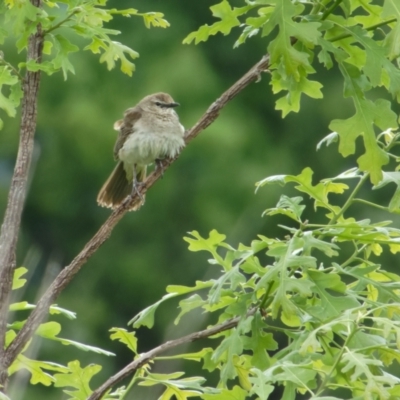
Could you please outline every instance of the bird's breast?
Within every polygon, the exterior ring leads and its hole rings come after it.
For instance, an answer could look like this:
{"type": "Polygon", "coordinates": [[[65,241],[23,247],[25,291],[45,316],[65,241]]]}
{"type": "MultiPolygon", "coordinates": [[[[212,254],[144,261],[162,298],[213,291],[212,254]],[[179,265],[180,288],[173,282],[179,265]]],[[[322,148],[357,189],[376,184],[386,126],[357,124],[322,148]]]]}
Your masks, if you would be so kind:
{"type": "Polygon", "coordinates": [[[184,145],[184,129],[177,119],[171,121],[166,119],[159,121],[136,121],[133,131],[126,140],[119,152],[119,159],[125,163],[132,165],[134,164],[145,165],[153,163],[157,159],[176,156],[184,145]]]}

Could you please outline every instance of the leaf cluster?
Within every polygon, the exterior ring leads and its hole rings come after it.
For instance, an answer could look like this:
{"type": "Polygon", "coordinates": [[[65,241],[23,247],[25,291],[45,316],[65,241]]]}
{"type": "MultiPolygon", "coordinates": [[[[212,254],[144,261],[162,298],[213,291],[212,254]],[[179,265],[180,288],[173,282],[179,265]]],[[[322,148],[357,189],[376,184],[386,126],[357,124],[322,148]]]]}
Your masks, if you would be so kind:
{"type": "MultiPolygon", "coordinates": [[[[80,363],[76,360],[69,362],[67,366],[55,362],[33,359],[29,357],[29,351],[33,340],[49,340],[57,342],[65,346],[73,346],[83,351],[89,351],[108,356],[113,356],[114,354],[103,349],[60,337],[61,327],[60,322],[50,321],[41,324],[35,333],[35,338],[29,341],[29,342],[8,369],[10,376],[23,369],[29,372],[31,376],[30,381],[31,385],[41,384],[45,386],[53,385],[62,388],[67,387],[65,393],[69,395],[71,399],[86,399],[91,392],[88,381],[103,368],[99,365],[92,364],[84,368],[80,368],[80,363]],[[69,390],[73,387],[73,391],[69,390]]],[[[8,330],[6,336],[6,346],[8,346],[27,320],[16,320],[8,325],[8,330]]],[[[14,271],[13,290],[21,289],[28,281],[23,277],[27,272],[26,267],[19,267],[14,271]]],[[[50,315],[54,315],[58,314],[72,320],[76,318],[76,314],[63,308],[53,305],[49,311],[50,315]]],[[[10,304],[10,312],[21,312],[35,308],[35,304],[30,304],[25,301],[10,304]]]]}
{"type": "MultiPolygon", "coordinates": [[[[346,216],[347,209],[364,200],[357,197],[361,187],[365,186],[369,176],[356,168],[313,184],[311,168],[306,168],[298,175],[284,175],[269,177],[257,183],[257,189],[274,184],[293,185],[299,196],[293,197],[282,195],[275,207],[265,210],[264,216],[273,219],[275,215],[283,215],[291,222],[289,226],[280,225],[284,233],[283,238],[272,238],[260,235],[248,245],[241,244],[236,248],[226,243],[226,236],[213,229],[207,238],[194,231],[185,239],[189,244],[189,251],[209,253],[208,263],[219,270],[219,278],[196,282],[195,287],[168,286],[166,295],[158,302],[139,313],[131,322],[134,328],[153,326],[155,312],[161,303],[177,296],[186,296],[179,303],[179,311],[175,323],[179,323],[184,315],[196,309],[210,315],[215,314],[216,326],[236,317],[240,317],[235,327],[212,336],[212,345],[197,352],[168,356],[161,359],[183,359],[202,363],[203,369],[219,374],[219,382],[212,392],[210,387],[200,386],[197,395],[205,399],[244,399],[250,396],[265,400],[281,385],[284,399],[296,399],[298,395],[305,394],[310,399],[396,399],[400,389],[400,378],[392,373],[388,368],[400,362],[400,275],[384,269],[377,261],[387,250],[395,254],[400,250],[400,230],[387,221],[358,220],[346,216]],[[325,222],[316,224],[302,217],[306,211],[316,216],[319,210],[323,210],[325,222]]],[[[386,150],[400,143],[398,134],[386,132],[381,137],[386,150]]],[[[375,205],[387,212],[399,213],[396,190],[388,207],[375,205]]],[[[137,379],[144,385],[155,384],[155,379],[147,368],[137,379]]],[[[397,171],[385,172],[386,179],[376,189],[396,180],[397,171]]],[[[174,388],[176,398],[186,398],[185,391],[190,390],[190,385],[174,388]]],[[[165,383],[166,376],[158,375],[158,383],[167,387],[162,398],[170,399],[170,388],[165,383]]],[[[366,201],[369,206],[376,206],[366,201]]]]}
{"type": "MultiPolygon", "coordinates": [[[[115,68],[116,62],[120,61],[120,70],[131,77],[136,65],[131,61],[140,56],[137,52],[129,47],[113,39],[113,36],[121,34],[119,30],[104,27],[116,16],[141,18],[147,28],[156,27],[166,28],[170,25],[164,18],[163,14],[159,12],[140,13],[137,9],[132,8],[126,9],[106,8],[107,0],[69,0],[55,1],[43,0],[40,8],[35,7],[30,0],[6,0],[0,7],[0,45],[9,37],[13,38],[17,52],[21,53],[27,50],[30,35],[35,34],[37,25],[40,23],[44,58],[40,60],[31,59],[19,63],[17,67],[10,64],[4,54],[0,52],[0,106],[9,116],[14,117],[22,95],[21,87],[23,79],[22,75],[24,70],[33,71],[42,71],[49,75],[61,71],[66,80],[68,73],[75,73],[74,67],[70,59],[70,55],[81,50],[87,50],[99,55],[99,61],[106,64],[109,70],[115,68]],[[83,47],[84,42],[89,43],[83,47]]],[[[0,118],[0,130],[3,125],[0,118]]]]}
{"type": "Polygon", "coordinates": [[[272,92],[285,94],[277,100],[276,107],[285,116],[290,112],[299,112],[302,93],[316,99],[322,98],[322,83],[315,80],[310,80],[309,76],[316,72],[313,64],[317,59],[327,70],[337,64],[344,80],[344,96],[352,99],[355,111],[354,115],[347,119],[336,119],[330,124],[330,128],[338,133],[340,138],[339,152],[345,157],[354,153],[356,140],[360,135],[363,139],[365,152],[358,160],[359,169],[370,173],[371,181],[376,185],[382,178],[382,166],[390,162],[386,153],[379,148],[375,140],[375,130],[397,129],[397,116],[391,109],[390,102],[385,99],[371,100],[366,97],[366,92],[377,87],[384,87],[398,102],[400,98],[400,71],[398,67],[398,59],[400,55],[400,11],[396,0],[384,0],[383,5],[375,4],[370,0],[361,2],[357,0],[335,1],[258,0],[246,0],[244,7],[233,7],[228,0],[224,0],[210,8],[213,15],[218,21],[211,25],[204,25],[187,36],[183,43],[201,42],[218,33],[229,34],[233,28],[238,28],[242,31],[234,46],[244,44],[248,38],[258,35],[267,40],[267,51],[270,57],[270,67],[272,92]]]}

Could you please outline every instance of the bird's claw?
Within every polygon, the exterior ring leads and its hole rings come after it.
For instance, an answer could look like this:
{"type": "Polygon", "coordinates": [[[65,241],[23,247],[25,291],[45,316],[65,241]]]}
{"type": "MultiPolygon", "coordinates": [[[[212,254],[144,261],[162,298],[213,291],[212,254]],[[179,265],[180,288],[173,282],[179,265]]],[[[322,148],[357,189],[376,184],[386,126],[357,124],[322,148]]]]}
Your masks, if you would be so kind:
{"type": "Polygon", "coordinates": [[[156,167],[156,171],[162,170],[161,171],[161,178],[163,178],[164,174],[164,169],[163,160],[161,159],[156,159],[155,161],[156,167]]]}
{"type": "Polygon", "coordinates": [[[136,193],[142,202],[144,200],[143,196],[140,191],[140,187],[144,186],[145,183],[134,180],[132,188],[131,197],[133,197],[136,193]]]}

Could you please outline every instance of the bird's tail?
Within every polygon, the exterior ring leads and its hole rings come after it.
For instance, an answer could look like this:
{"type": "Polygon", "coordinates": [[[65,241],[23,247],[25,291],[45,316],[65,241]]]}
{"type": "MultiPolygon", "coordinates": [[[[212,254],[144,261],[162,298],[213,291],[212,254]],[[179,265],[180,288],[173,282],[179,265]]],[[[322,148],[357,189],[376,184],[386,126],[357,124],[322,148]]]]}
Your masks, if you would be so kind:
{"type": "MultiPolygon", "coordinates": [[[[131,194],[133,185],[132,180],[128,180],[122,161],[120,161],[115,168],[101,189],[97,197],[97,201],[100,206],[106,207],[114,209],[120,205],[127,196],[131,194]]],[[[146,176],[146,168],[144,165],[137,173],[137,182],[143,182],[146,176]]],[[[130,209],[132,211],[138,210],[144,203],[144,195],[143,200],[138,204],[133,205],[130,209]]]]}

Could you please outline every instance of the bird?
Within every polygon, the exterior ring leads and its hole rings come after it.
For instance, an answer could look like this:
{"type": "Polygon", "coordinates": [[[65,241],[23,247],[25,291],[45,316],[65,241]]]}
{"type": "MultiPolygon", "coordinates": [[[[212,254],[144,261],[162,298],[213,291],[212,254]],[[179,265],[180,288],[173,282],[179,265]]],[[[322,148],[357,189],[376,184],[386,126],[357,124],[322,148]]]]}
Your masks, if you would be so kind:
{"type": "Polygon", "coordinates": [[[162,168],[162,159],[176,157],[185,145],[184,138],[185,131],[174,108],[180,105],[169,94],[160,92],[146,96],[135,106],[126,110],[122,119],[115,122],[114,129],[119,132],[114,148],[114,158],[118,163],[111,174],[102,187],[97,197],[97,202],[100,206],[115,209],[122,203],[127,196],[137,193],[141,200],[138,204],[132,205],[129,210],[134,211],[140,208],[144,203],[144,197],[140,193],[139,189],[146,177],[146,170],[148,165],[156,162],[156,168],[162,168]]]}

